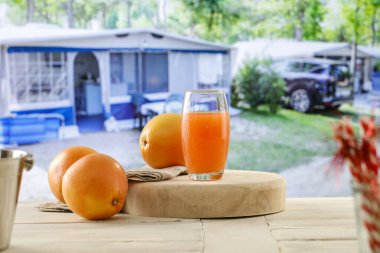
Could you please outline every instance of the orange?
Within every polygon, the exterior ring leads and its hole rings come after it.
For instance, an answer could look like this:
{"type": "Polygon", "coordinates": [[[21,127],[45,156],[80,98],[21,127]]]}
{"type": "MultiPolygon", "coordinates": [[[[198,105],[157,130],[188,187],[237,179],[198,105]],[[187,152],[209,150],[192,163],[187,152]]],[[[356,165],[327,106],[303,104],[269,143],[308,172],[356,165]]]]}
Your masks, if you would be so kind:
{"type": "Polygon", "coordinates": [[[141,153],[145,162],[152,167],[158,169],[167,167],[180,165],[183,166],[185,165],[182,149],[181,124],[182,115],[171,113],[166,114],[161,114],[155,117],[146,124],[140,136],[139,143],[141,153]]]}
{"type": "Polygon", "coordinates": [[[64,150],[56,156],[50,164],[48,171],[48,179],[50,188],[52,192],[59,201],[65,202],[62,193],[62,179],[64,175],[71,165],[81,158],[85,156],[90,154],[97,153],[96,151],[90,148],[82,146],[74,146],[68,148],[64,150]]]}
{"type": "Polygon", "coordinates": [[[109,218],[120,211],[124,204],[128,188],[128,183],[126,174],[121,165],[113,158],[104,154],[97,153],[88,155],[75,162],[65,174],[62,183],[62,192],[65,200],[69,208],[78,215],[91,220],[96,220],[109,218]]]}

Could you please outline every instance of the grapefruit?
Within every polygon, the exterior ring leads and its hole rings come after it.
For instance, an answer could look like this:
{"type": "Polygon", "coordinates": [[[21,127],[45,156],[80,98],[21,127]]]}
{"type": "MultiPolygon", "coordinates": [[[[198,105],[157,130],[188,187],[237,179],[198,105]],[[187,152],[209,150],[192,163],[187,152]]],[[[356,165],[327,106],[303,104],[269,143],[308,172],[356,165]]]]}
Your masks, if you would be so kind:
{"type": "Polygon", "coordinates": [[[52,192],[58,200],[65,203],[62,193],[62,179],[64,175],[71,165],[81,158],[90,154],[97,153],[96,151],[90,148],[82,146],[72,146],[74,147],[67,148],[57,155],[50,164],[48,171],[48,179],[50,188],[52,192]]]}
{"type": "Polygon", "coordinates": [[[119,212],[123,207],[128,189],[128,182],[126,174],[121,165],[113,158],[104,154],[97,153],[88,155],[75,162],[65,174],[62,183],[62,190],[63,196],[68,206],[74,213],[87,219],[94,220],[105,219],[110,217],[119,212]]]}
{"type": "Polygon", "coordinates": [[[182,148],[181,125],[182,117],[180,114],[170,113],[160,114],[149,121],[144,128],[141,133],[139,141],[140,151],[145,162],[152,167],[158,169],[173,166],[184,166],[185,164],[182,148]]]}

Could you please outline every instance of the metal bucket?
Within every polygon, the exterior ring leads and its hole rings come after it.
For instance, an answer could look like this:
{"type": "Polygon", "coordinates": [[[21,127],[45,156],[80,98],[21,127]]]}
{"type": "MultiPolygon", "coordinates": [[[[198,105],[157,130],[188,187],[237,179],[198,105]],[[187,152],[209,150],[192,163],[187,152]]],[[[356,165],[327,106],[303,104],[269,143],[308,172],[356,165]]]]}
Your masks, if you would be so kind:
{"type": "Polygon", "coordinates": [[[9,245],[11,238],[15,214],[19,192],[23,169],[30,170],[33,165],[33,159],[31,155],[23,151],[15,150],[0,150],[0,251],[7,249],[9,245]]]}

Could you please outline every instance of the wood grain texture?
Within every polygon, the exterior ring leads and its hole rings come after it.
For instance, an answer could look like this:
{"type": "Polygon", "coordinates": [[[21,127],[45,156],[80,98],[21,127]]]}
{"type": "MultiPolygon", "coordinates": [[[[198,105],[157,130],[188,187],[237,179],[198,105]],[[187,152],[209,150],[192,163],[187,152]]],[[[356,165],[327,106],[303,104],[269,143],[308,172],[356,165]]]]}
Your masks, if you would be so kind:
{"type": "Polygon", "coordinates": [[[260,215],[260,217],[229,219],[222,219],[202,220],[204,233],[205,253],[220,252],[220,253],[224,252],[228,253],[230,252],[249,253],[253,252],[268,253],[279,253],[279,248],[277,242],[271,234],[271,233],[264,217],[260,215]],[[227,243],[232,241],[234,243],[227,243]]]}
{"type": "Polygon", "coordinates": [[[334,241],[321,241],[315,240],[317,241],[284,241],[279,243],[281,249],[281,253],[358,253],[358,245],[357,241],[338,241],[340,240],[334,241]]]}
{"type": "Polygon", "coordinates": [[[274,213],[281,211],[285,209],[285,202],[286,188],[284,178],[278,174],[261,172],[247,171],[239,171],[227,170],[222,180],[209,182],[192,181],[186,176],[181,176],[171,180],[160,182],[130,182],[129,191],[123,211],[130,214],[145,216],[160,217],[183,218],[207,218],[238,217],[260,215],[274,213]]]}
{"type": "Polygon", "coordinates": [[[271,233],[277,242],[282,253],[301,253],[308,252],[313,253],[358,252],[356,224],[353,205],[352,198],[294,198],[289,198],[287,201],[287,210],[281,213],[265,216],[267,222],[270,229],[271,233]]]}
{"type": "MultiPolygon", "coordinates": [[[[17,209],[15,223],[20,224],[36,224],[59,223],[93,223],[93,221],[88,220],[81,217],[75,214],[71,213],[66,213],[63,215],[59,212],[50,212],[48,213],[39,211],[36,207],[36,204],[26,204],[22,203],[22,208],[17,209]]],[[[177,222],[190,221],[191,219],[167,218],[162,218],[146,217],[124,214],[125,213],[120,213],[106,220],[98,221],[96,222],[100,223],[115,223],[124,222],[128,223],[149,222],[177,222]]],[[[200,221],[197,218],[196,221],[200,221]]]]}
{"type": "Polygon", "coordinates": [[[19,204],[11,245],[4,253],[41,252],[67,253],[76,252],[82,253],[119,252],[187,252],[210,253],[236,252],[285,253],[333,253],[338,252],[351,253],[358,252],[357,247],[354,218],[354,212],[351,198],[287,199],[287,210],[280,213],[256,217],[217,219],[200,219],[158,218],[119,214],[110,219],[103,221],[88,221],[70,213],[44,213],[34,208],[35,204],[19,204]],[[303,218],[297,219],[297,215],[303,218]]]}

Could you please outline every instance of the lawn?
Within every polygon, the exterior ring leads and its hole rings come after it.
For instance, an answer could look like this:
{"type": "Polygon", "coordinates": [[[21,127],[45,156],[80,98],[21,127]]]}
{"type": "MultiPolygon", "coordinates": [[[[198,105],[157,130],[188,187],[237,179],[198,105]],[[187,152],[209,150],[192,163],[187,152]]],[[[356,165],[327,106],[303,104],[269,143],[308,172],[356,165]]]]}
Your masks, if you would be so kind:
{"type": "Polygon", "coordinates": [[[242,121],[249,121],[256,127],[268,130],[258,138],[251,134],[245,133],[234,133],[234,127],[232,124],[231,133],[231,140],[228,164],[228,168],[232,169],[249,170],[260,170],[277,172],[292,167],[309,162],[315,157],[322,156],[329,156],[333,154],[335,148],[335,144],[332,138],[332,124],[338,121],[337,117],[315,114],[304,114],[289,110],[283,109],[277,114],[273,115],[263,111],[253,112],[243,112],[240,116],[242,121]]]}

